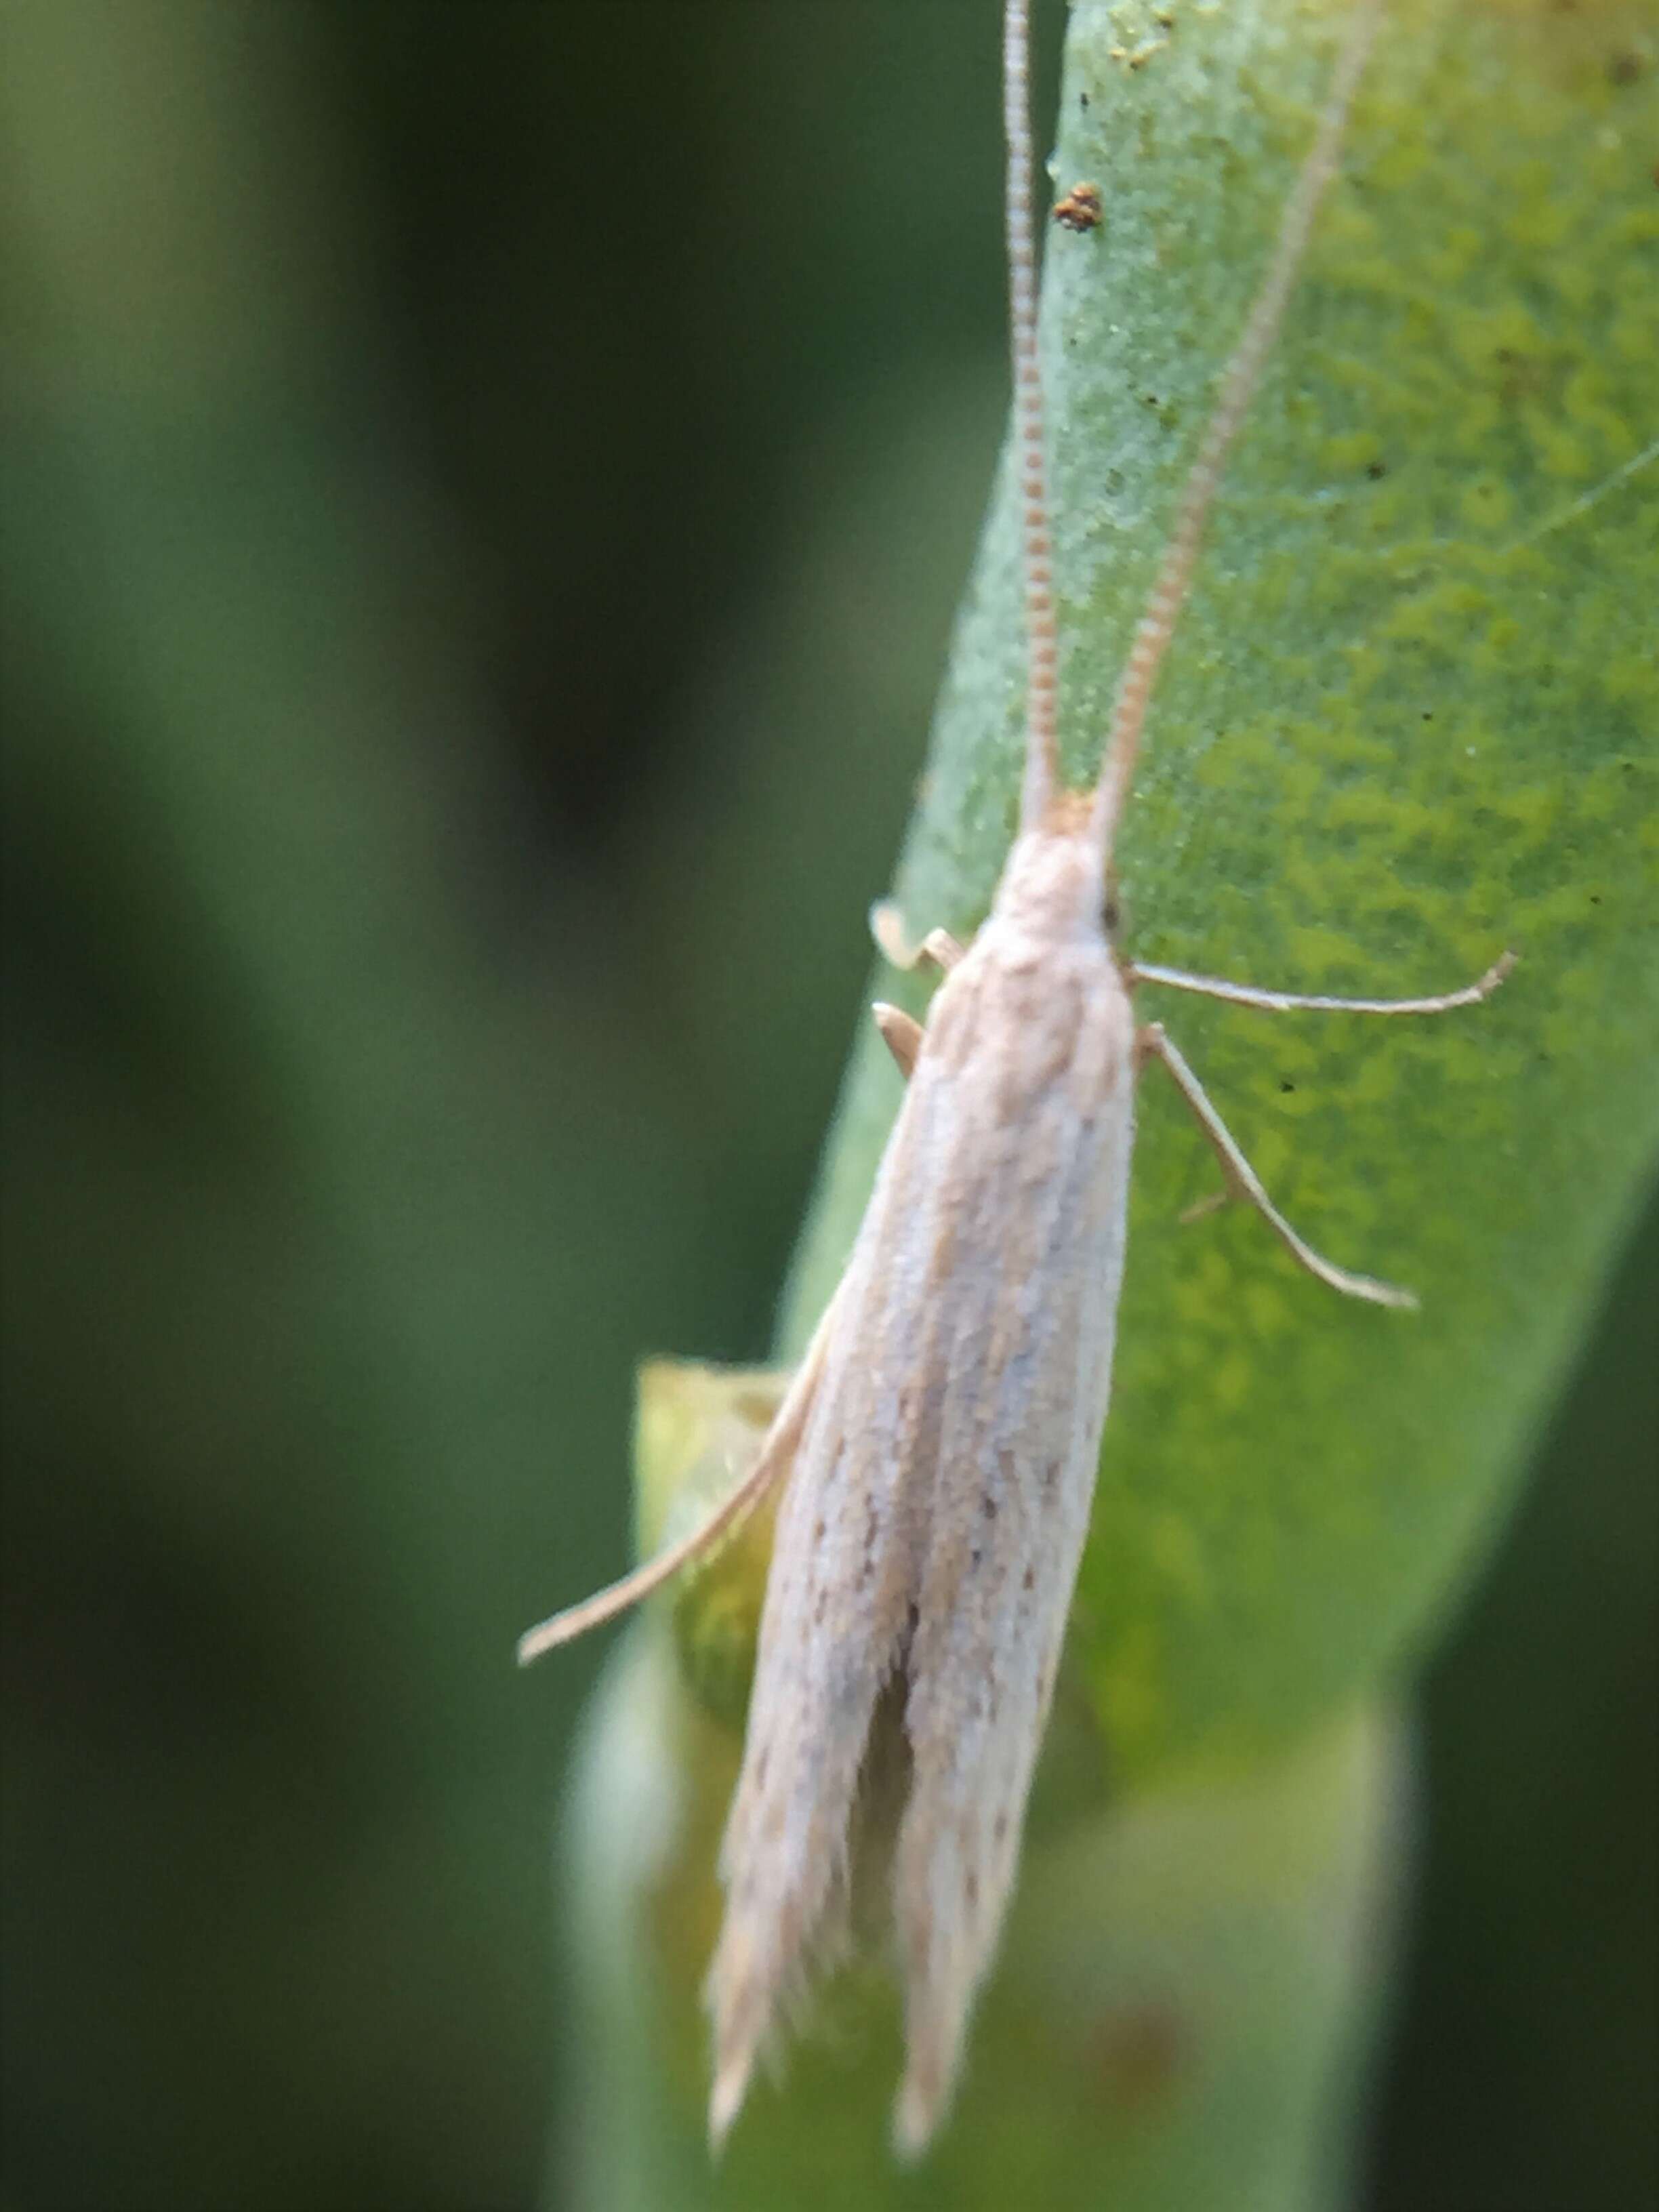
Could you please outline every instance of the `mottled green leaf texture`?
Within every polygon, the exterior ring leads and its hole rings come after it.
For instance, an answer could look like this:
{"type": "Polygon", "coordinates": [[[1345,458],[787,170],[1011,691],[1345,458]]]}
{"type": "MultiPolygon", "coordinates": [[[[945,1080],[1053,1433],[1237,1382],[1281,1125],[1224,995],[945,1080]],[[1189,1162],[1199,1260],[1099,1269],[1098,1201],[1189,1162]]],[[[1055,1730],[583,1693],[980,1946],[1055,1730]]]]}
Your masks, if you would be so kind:
{"type": "MultiPolygon", "coordinates": [[[[1290,989],[1404,995],[1472,981],[1507,945],[1523,963],[1490,1006],[1420,1023],[1249,1012],[1147,990],[1281,1206],[1322,1249],[1418,1291],[1418,1316],[1346,1304],[1297,1271],[1247,1209],[1180,1225],[1216,1173],[1180,1102],[1153,1073],[1144,1081],[1118,1370],[1073,1647],[1122,1770],[1142,1778],[1193,1753],[1254,1748],[1351,1698],[1419,1647],[1486,1536],[1577,1338],[1659,1130],[1659,680],[1653,612],[1659,576],[1659,214],[1652,89],[1629,95],[1608,63],[1610,11],[1415,5],[1389,18],[1280,345],[1230,467],[1197,581],[1156,697],[1121,855],[1127,947],[1148,960],[1290,989]]],[[[1052,234],[1046,304],[1068,762],[1086,777],[1170,514],[1329,68],[1328,10],[1278,5],[1182,12],[1141,68],[1120,64],[1127,9],[1076,10],[1056,178],[1098,181],[1107,211],[1099,232],[1052,234]]],[[[961,622],[921,811],[896,882],[911,926],[971,929],[985,910],[1012,823],[1020,690],[1011,514],[1003,501],[961,622]]],[[[854,1226],[895,1085],[869,1039],[856,1060],[795,1290],[793,1336],[818,1309],[854,1226]]]]}
{"type": "MultiPolygon", "coordinates": [[[[1193,592],[1158,690],[1120,854],[1125,946],[1146,959],[1289,990],[1397,995],[1450,989],[1513,947],[1522,963],[1493,1003],[1429,1021],[1252,1012],[1145,989],[1290,1218],[1334,1259],[1413,1287],[1419,1314],[1348,1304],[1299,1272],[1248,1208],[1181,1217],[1216,1183],[1212,1156],[1157,1070],[1144,1080],[1115,1384],[1092,1527],[1020,1898],[978,2027],[957,2119],[918,2176],[893,2175],[882,2142],[897,2059],[894,2005],[877,1963],[838,1978],[781,2094],[761,2086],[709,2202],[1297,2209],[1339,2200],[1400,1865],[1403,1763],[1390,1700],[1490,1543],[1607,1269],[1659,1136],[1659,202],[1652,8],[1405,1],[1388,16],[1286,323],[1222,487],[1193,592]]],[[[1048,232],[1044,318],[1068,773],[1087,780],[1177,495],[1323,96],[1343,10],[1286,0],[1152,9],[1082,3],[1073,15],[1053,183],[1100,187],[1100,228],[1048,232]]],[[[585,1923],[644,1943],[604,2002],[653,1959],[666,1993],[594,2045],[595,2203],[650,2202],[651,2144],[692,2144],[704,2073],[695,1990],[716,1922],[709,1863],[736,1740],[665,1678],[648,1632],[613,1678],[580,1799],[585,1923]],[[623,1866],[602,1847],[626,1825],[659,1856],[623,1866]],[[685,1753],[671,1780],[640,1749],[667,1736],[685,1753]]],[[[896,894],[912,933],[982,919],[1014,822],[1023,679],[1011,488],[1006,472],[963,613],[896,894]]],[[[845,1257],[897,1098],[897,1079],[869,1033],[857,1046],[787,1309],[783,1349],[801,1345],[845,1257]]],[[[881,971],[880,993],[921,1006],[924,987],[881,971]]]]}

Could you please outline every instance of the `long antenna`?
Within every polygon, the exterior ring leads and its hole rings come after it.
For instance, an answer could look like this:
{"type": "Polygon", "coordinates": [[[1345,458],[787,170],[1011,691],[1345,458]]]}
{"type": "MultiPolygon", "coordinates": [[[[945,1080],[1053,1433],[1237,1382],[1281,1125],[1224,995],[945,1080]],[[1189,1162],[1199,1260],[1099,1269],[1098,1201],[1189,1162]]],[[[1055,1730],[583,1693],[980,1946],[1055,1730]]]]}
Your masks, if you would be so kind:
{"type": "Polygon", "coordinates": [[[1036,266],[1032,219],[1032,156],[1030,112],[1029,0],[1006,0],[1004,22],[1004,115],[1007,149],[1006,213],[1015,419],[1022,520],[1022,558],[1028,660],[1024,770],[1020,819],[1022,830],[1036,829],[1046,815],[1058,785],[1057,708],[1057,635],[1045,476],[1043,400],[1038,353],[1036,266]]]}
{"type": "Polygon", "coordinates": [[[1121,680],[1092,811],[1092,829],[1103,859],[1109,859],[1129,787],[1153,683],[1190,583],[1206,520],[1232,441],[1244,417],[1281,321],[1325,187],[1334,173],[1350,100],[1365,63],[1382,13],[1382,0],[1357,0],[1312,145],[1285,210],[1268,270],[1223,376],[1220,395],[1182,494],[1176,522],[1121,680]]]}

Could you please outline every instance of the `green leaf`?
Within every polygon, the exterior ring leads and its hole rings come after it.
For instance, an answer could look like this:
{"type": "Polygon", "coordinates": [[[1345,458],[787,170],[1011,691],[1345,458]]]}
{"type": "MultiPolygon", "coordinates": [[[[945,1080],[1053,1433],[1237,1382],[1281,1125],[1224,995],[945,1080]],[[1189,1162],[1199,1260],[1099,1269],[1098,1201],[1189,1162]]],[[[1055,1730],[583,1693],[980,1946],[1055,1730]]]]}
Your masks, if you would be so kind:
{"type": "MultiPolygon", "coordinates": [[[[1652,610],[1659,586],[1659,198],[1652,181],[1654,12],[1417,3],[1388,16],[1286,324],[1228,471],[1193,592],[1156,695],[1120,855],[1128,949],[1144,958],[1283,988],[1402,995],[1469,981],[1507,945],[1523,962],[1492,1004],[1429,1021],[1253,1013],[1146,988],[1142,1005],[1168,1024],[1285,1212],[1332,1257],[1414,1287],[1419,1316],[1349,1305],[1300,1273],[1247,1208],[1181,1225],[1216,1173],[1180,1102],[1154,1069],[1144,1082],[1114,1401],[1070,1645],[1122,1773],[1144,1782],[1187,1756],[1251,1753],[1346,1705],[1419,1648],[1491,1534],[1613,1253],[1659,1132],[1659,852],[1652,610]]],[[[1051,231],[1044,306],[1067,765],[1085,781],[1182,483],[1323,94],[1339,12],[1264,0],[1218,15],[1182,9],[1138,68],[1125,9],[1083,4],[1073,15],[1055,181],[1099,184],[1105,220],[1093,234],[1051,231]]],[[[954,651],[896,893],[912,933],[981,919],[1011,836],[1018,781],[1022,655],[1006,469],[954,651]]],[[[785,1336],[799,1345],[848,1249],[897,1092],[883,1051],[867,1036],[857,1050],[790,1301],[785,1336]]]]}
{"type": "MultiPolygon", "coordinates": [[[[596,2201],[649,2203],[669,2171],[681,2202],[1303,2208],[1341,2196],[1365,2040],[1386,1986],[1388,1903],[1402,1875],[1399,1750],[1387,1695],[1494,1534],[1532,1433],[1579,1338],[1659,1136],[1654,604],[1659,525],[1659,204],[1651,180],[1651,14],[1418,1],[1389,15],[1279,343],[1227,473],[1193,593],[1158,691],[1120,857],[1127,949],[1148,960],[1284,988],[1413,996],[1472,981],[1507,945],[1522,963],[1492,1004],[1429,1021],[1253,1013],[1147,989],[1282,1206],[1332,1257],[1415,1287],[1420,1315],[1350,1305],[1299,1273],[1250,1212],[1179,1218],[1215,1182],[1211,1156],[1156,1070],[1143,1086],[1117,1371],[1092,1526],[1014,1912],[974,2033],[961,2106],[919,2177],[888,2164],[883,2115],[899,2069],[895,1998],[878,1957],[836,1978],[781,2094],[760,2087],[715,2180],[697,2178],[704,2066],[696,1990],[719,1920],[712,1859],[738,1748],[724,1705],[747,1559],[693,1585],[676,1615],[682,1653],[647,1630],[617,1664],[578,1792],[576,1907],[592,1980],[596,2201]]],[[[1091,3],[1072,22],[1055,186],[1099,185],[1103,226],[1050,234],[1044,326],[1069,772],[1087,781],[1173,508],[1323,98],[1344,11],[1274,0],[1151,14],[1091,3]]],[[[1006,467],[951,660],[896,892],[910,934],[981,920],[1013,831],[1023,684],[1012,481],[1006,467]]],[[[786,1310],[781,1348],[798,1351],[841,1271],[899,1097],[896,1076],[869,1033],[857,1048],[786,1310]]],[[[925,995],[884,971],[882,996],[925,995]]]]}
{"type": "Polygon", "coordinates": [[[1349,2101],[1378,2019],[1378,1963],[1395,1917],[1407,1747],[1392,1713],[1355,1711],[1249,1771],[1152,1792],[1109,1814],[1040,1806],[995,1988],[979,2024],[956,2112],[919,2173],[894,2166],[884,2123],[902,2062],[896,1993],[878,1955],[859,1960],[819,1999],[817,2033],[790,2054],[785,2085],[760,2081],[716,2172],[708,2161],[699,1982],[720,1915],[710,1863],[736,1771],[736,1741],[687,1699],[668,1642],[651,1625],[626,1641],[606,1672],[576,1772],[567,1841],[577,1904],[571,1932],[586,2006],[571,2113],[582,2167],[577,2201],[622,2212],[739,2205],[829,2212],[859,2205],[1112,2205],[1130,2212],[1307,2212],[1328,2201],[1351,2155],[1346,2140],[1349,2101]]]}

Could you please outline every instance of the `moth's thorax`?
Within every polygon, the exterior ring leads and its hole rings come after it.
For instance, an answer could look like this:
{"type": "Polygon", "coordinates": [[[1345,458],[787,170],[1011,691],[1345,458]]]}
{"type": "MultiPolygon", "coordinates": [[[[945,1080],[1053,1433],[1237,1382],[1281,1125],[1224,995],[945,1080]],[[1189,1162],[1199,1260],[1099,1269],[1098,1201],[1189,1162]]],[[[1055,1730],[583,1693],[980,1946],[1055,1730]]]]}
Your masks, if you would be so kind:
{"type": "Polygon", "coordinates": [[[1094,840],[1089,836],[1047,827],[1023,833],[1012,847],[993,904],[993,921],[1009,932],[1054,945],[1097,945],[1104,941],[1105,884],[1103,861],[1094,840]]]}

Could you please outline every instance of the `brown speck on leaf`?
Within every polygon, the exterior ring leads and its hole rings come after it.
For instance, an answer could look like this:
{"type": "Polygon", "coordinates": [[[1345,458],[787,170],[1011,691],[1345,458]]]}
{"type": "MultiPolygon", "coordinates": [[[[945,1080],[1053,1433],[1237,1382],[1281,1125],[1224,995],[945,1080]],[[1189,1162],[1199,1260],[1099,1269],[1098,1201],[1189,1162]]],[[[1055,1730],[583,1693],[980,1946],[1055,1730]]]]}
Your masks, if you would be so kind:
{"type": "Polygon", "coordinates": [[[1385,477],[1388,472],[1386,464],[1379,459],[1374,459],[1366,465],[1366,476],[1372,481],[1378,481],[1385,477]]]}
{"type": "Polygon", "coordinates": [[[1609,82],[1617,87],[1629,86],[1638,81],[1642,74],[1642,61],[1639,54],[1626,49],[1610,57],[1606,66],[1609,82]]]}
{"type": "Polygon", "coordinates": [[[1052,211],[1054,222],[1077,233],[1085,233],[1098,227],[1102,220],[1103,196],[1099,186],[1091,182],[1080,181],[1075,185],[1056,202],[1052,211]]]}
{"type": "Polygon", "coordinates": [[[1178,2016],[1167,2007],[1149,2003],[1139,2008],[1109,2014],[1098,2023],[1090,2039],[1090,2051],[1097,2079],[1107,2098],[1121,2108],[1142,2111],[1166,2099],[1189,2059],[1189,2037],[1178,2016]]]}

